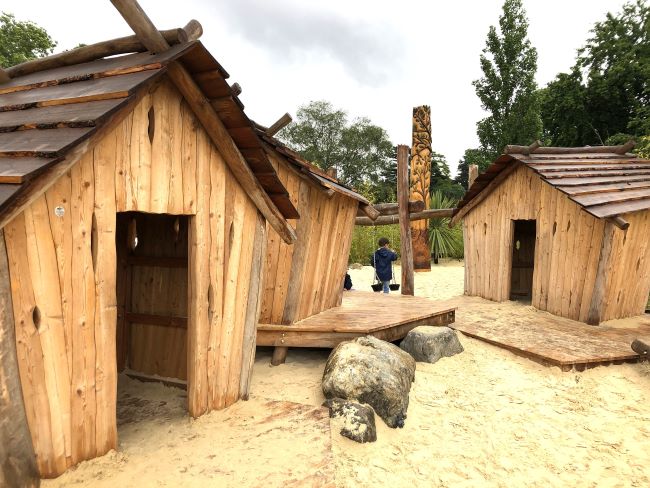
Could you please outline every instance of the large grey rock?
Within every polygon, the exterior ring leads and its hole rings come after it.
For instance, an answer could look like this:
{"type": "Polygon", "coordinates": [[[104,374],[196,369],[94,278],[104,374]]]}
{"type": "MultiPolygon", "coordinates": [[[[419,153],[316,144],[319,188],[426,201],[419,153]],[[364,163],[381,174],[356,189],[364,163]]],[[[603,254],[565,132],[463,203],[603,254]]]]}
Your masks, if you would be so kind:
{"type": "Polygon", "coordinates": [[[340,344],[333,350],[326,364],[322,384],[323,392],[326,398],[339,398],[353,400],[370,405],[390,428],[403,427],[408,407],[410,386],[415,377],[415,362],[411,356],[394,345],[370,336],[366,336],[340,344]]]}
{"type": "Polygon", "coordinates": [[[360,443],[373,442],[377,439],[374,411],[370,406],[351,401],[338,398],[333,398],[325,401],[323,405],[329,407],[330,418],[339,419],[341,428],[340,434],[345,437],[360,443]]]}
{"type": "Polygon", "coordinates": [[[421,362],[436,363],[441,357],[449,357],[462,352],[464,350],[458,339],[455,331],[448,327],[424,326],[419,326],[410,331],[400,344],[400,348],[410,354],[416,361],[421,362]]]}

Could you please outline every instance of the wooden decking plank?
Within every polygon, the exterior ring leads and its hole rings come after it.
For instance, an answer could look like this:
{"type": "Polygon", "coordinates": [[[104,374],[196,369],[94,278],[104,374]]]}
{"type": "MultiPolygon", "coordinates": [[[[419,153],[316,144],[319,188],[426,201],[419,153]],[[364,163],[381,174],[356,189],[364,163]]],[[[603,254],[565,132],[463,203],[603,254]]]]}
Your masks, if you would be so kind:
{"type": "Polygon", "coordinates": [[[620,361],[635,361],[639,356],[629,347],[634,338],[650,338],[650,317],[639,317],[638,325],[622,327],[604,324],[593,326],[537,311],[508,313],[507,308],[514,305],[494,303],[475,298],[461,297],[450,302],[459,307],[458,319],[450,327],[467,335],[512,351],[537,361],[562,367],[585,367],[620,361]],[[495,312],[502,318],[494,320],[495,312]]]}
{"type": "Polygon", "coordinates": [[[345,294],[341,305],[304,319],[290,325],[258,324],[258,345],[268,345],[294,347],[333,347],[342,341],[365,335],[373,335],[379,338],[390,341],[402,338],[413,328],[420,325],[445,325],[453,322],[455,315],[455,307],[441,306],[434,301],[426,298],[395,295],[377,297],[373,292],[354,291],[345,294]]]}

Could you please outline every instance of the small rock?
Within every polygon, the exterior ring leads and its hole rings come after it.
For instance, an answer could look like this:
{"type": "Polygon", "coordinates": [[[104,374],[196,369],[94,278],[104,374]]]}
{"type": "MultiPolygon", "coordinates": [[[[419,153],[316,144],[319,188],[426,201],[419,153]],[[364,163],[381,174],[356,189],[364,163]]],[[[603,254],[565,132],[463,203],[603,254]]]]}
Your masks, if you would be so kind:
{"type": "Polygon", "coordinates": [[[340,434],[343,436],[360,443],[375,442],[377,438],[374,411],[370,406],[338,398],[333,398],[325,401],[322,405],[329,408],[330,417],[342,420],[340,434]]]}
{"type": "Polygon", "coordinates": [[[367,335],[351,341],[340,343],[331,353],[326,364],[322,382],[323,393],[327,399],[338,398],[356,401],[370,405],[390,428],[403,427],[409,402],[409,393],[412,382],[415,378],[415,360],[395,345],[367,335]]]}
{"type": "Polygon", "coordinates": [[[353,263],[349,265],[349,268],[354,270],[358,270],[363,268],[363,265],[359,263],[353,263]]]}
{"type": "Polygon", "coordinates": [[[449,327],[427,326],[419,326],[410,331],[400,344],[400,348],[410,354],[416,361],[421,362],[435,363],[442,357],[449,357],[459,353],[463,352],[463,348],[459,341],[455,331],[449,327]]]}

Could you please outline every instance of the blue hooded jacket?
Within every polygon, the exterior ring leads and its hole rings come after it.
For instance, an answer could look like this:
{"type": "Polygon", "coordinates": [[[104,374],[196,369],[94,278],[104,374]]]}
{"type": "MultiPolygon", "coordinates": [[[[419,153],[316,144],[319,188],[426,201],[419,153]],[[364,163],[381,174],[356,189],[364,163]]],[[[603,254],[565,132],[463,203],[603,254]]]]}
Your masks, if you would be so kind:
{"type": "Polygon", "coordinates": [[[392,278],[392,262],[397,260],[397,254],[384,247],[377,249],[373,255],[373,265],[375,268],[377,276],[381,281],[390,281],[392,278]]]}

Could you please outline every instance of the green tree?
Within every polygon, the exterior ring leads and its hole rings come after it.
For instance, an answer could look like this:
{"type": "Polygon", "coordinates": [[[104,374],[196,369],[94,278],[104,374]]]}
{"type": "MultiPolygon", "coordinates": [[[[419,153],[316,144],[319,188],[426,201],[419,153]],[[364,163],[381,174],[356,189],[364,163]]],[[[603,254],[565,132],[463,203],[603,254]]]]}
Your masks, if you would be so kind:
{"type": "Polygon", "coordinates": [[[609,140],[624,140],[634,137],[638,138],[650,134],[650,8],[646,0],[637,0],[624,5],[621,12],[617,14],[608,13],[604,21],[596,23],[585,46],[578,51],[576,63],[569,74],[561,73],[545,88],[541,90],[544,136],[548,143],[555,145],[592,145],[605,144],[609,140]]]}
{"type": "Polygon", "coordinates": [[[2,12],[0,15],[0,66],[6,68],[39,57],[45,56],[52,53],[56,43],[45,30],[32,22],[28,21],[17,21],[13,14],[2,12]]]}
{"type": "MultiPolygon", "coordinates": [[[[429,240],[434,264],[438,264],[439,257],[448,257],[463,258],[463,237],[461,225],[449,226],[451,218],[435,218],[429,220],[429,240]]],[[[434,191],[431,196],[430,208],[435,209],[444,209],[453,208],[457,204],[458,200],[447,197],[441,191],[434,191]]]]}
{"type": "Polygon", "coordinates": [[[473,83],[483,108],[490,114],[477,124],[477,131],[482,149],[490,159],[495,159],[507,144],[529,144],[541,136],[542,126],[537,88],[534,79],[537,67],[537,53],[527,37],[528,23],[521,0],[505,0],[502,14],[499,19],[499,32],[495,26],[490,27],[480,63],[484,75],[473,83]]]}
{"type": "Polygon", "coordinates": [[[453,180],[451,179],[449,166],[444,155],[433,151],[431,155],[431,171],[430,190],[432,197],[437,192],[448,198],[456,200],[460,198],[464,193],[464,189],[453,180]]]}
{"type": "Polygon", "coordinates": [[[298,108],[296,120],[280,133],[280,137],[303,156],[325,170],[334,167],[341,182],[355,188],[372,201],[394,201],[396,190],[396,171],[395,150],[393,145],[384,129],[371,123],[368,118],[358,118],[349,123],[348,114],[344,110],[336,109],[328,101],[314,101],[298,108]]]}

